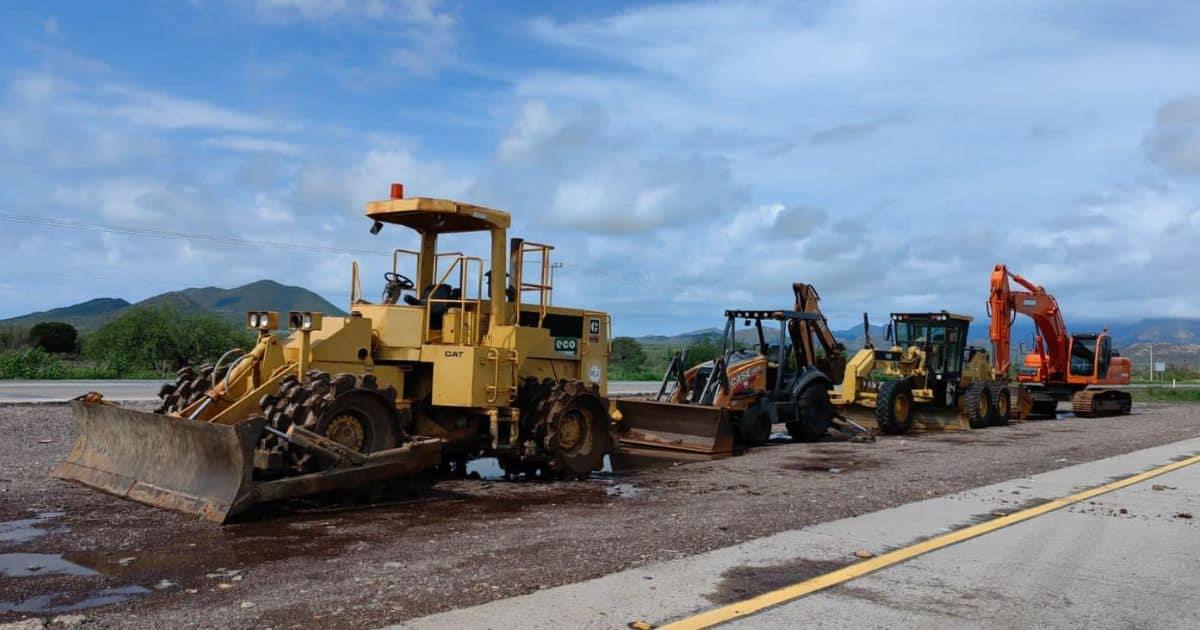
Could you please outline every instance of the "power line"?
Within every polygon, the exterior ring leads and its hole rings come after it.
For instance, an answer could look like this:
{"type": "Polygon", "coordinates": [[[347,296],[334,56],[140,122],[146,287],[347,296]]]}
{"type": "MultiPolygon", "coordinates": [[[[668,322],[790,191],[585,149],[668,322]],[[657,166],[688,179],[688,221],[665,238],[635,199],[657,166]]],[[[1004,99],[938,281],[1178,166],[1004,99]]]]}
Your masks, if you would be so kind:
{"type": "Polygon", "coordinates": [[[14,223],[84,230],[135,236],[146,236],[159,238],[249,247],[272,247],[318,253],[338,253],[368,255],[391,256],[390,252],[371,250],[342,248],[311,244],[248,239],[202,234],[171,231],[148,228],[133,228],[94,223],[88,223],[41,217],[0,213],[0,221],[14,223]]]}

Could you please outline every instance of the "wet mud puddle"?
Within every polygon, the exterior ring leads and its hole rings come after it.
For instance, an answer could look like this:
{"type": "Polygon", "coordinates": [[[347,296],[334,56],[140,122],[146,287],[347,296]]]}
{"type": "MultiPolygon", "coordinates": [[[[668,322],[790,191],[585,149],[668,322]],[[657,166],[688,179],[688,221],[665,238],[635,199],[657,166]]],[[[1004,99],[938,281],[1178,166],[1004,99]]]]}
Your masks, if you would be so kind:
{"type": "Polygon", "coordinates": [[[0,608],[0,612],[47,614],[71,612],[124,601],[132,597],[151,592],[146,588],[135,584],[104,588],[95,588],[97,579],[102,577],[102,573],[86,563],[74,561],[62,554],[8,551],[50,533],[64,533],[70,530],[57,522],[66,513],[60,512],[44,512],[30,518],[0,522],[0,561],[0,608]],[[45,591],[21,598],[16,594],[29,590],[26,580],[46,585],[45,591]]]}
{"type": "Polygon", "coordinates": [[[645,455],[624,453],[606,458],[603,469],[583,482],[547,483],[535,480],[506,481],[503,469],[495,459],[480,459],[468,463],[468,480],[448,480],[368,501],[292,502],[267,509],[243,521],[205,531],[196,539],[162,541],[164,547],[153,552],[138,550],[111,552],[100,550],[44,553],[44,546],[33,546],[46,534],[67,532],[60,512],[38,514],[29,518],[0,523],[0,606],[0,612],[55,614],[114,604],[158,592],[219,589],[246,578],[252,582],[257,567],[298,557],[335,555],[351,541],[366,543],[391,538],[399,528],[440,527],[444,522],[517,517],[527,510],[604,506],[616,501],[635,500],[649,492],[637,482],[638,473],[689,463],[690,459],[661,454],[645,455]]]}

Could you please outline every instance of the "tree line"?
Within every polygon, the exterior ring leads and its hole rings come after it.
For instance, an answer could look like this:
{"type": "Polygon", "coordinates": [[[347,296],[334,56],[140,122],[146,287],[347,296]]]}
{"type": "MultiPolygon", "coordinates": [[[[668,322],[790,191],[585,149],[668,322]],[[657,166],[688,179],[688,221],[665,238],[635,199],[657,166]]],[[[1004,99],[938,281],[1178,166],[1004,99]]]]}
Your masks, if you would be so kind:
{"type": "Polygon", "coordinates": [[[686,346],[671,346],[664,344],[644,344],[631,337],[614,337],[612,343],[612,353],[609,359],[609,380],[657,380],[661,379],[672,357],[681,350],[687,349],[687,368],[712,360],[720,353],[719,337],[714,335],[700,338],[686,346]]]}
{"type": "Polygon", "coordinates": [[[11,326],[0,331],[0,378],[52,379],[57,378],[150,378],[168,376],[181,367],[213,361],[230,348],[239,347],[247,349],[255,342],[252,334],[241,326],[215,315],[206,313],[183,313],[169,306],[132,308],[94,332],[82,334],[72,325],[62,322],[44,322],[27,329],[11,326]]]}

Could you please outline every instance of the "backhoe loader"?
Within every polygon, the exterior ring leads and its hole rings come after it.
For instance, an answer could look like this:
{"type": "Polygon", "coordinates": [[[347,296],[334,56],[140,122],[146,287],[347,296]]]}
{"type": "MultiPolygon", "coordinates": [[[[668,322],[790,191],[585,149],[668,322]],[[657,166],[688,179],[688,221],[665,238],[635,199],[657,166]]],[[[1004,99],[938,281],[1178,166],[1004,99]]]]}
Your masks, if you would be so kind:
{"type": "Polygon", "coordinates": [[[671,360],[656,397],[650,400],[618,399],[615,404],[621,416],[621,430],[617,437],[623,446],[718,454],[732,452],[737,444],[751,446],[765,443],[770,438],[773,424],[783,423],[794,440],[810,442],[822,438],[836,418],[828,394],[845,367],[844,346],[835,340],[819,307],[819,296],[810,284],[794,283],[796,306],[793,310],[727,310],[721,351],[715,359],[686,369],[686,349],[671,360]],[[748,348],[737,339],[737,322],[754,327],[756,343],[748,348]],[[764,322],[778,324],[778,332],[764,330],[764,322]],[[779,336],[774,342],[767,337],[773,333],[779,336]]]}
{"type": "Polygon", "coordinates": [[[928,313],[893,313],[885,337],[894,343],[888,349],[876,349],[871,341],[869,323],[864,313],[866,344],[847,364],[840,391],[834,394],[831,401],[836,409],[857,420],[875,424],[882,433],[905,434],[915,427],[927,430],[949,430],[1008,424],[1011,400],[1007,384],[993,375],[987,350],[966,346],[971,316],[940,311],[928,313]]]}
{"type": "Polygon", "coordinates": [[[601,311],[558,307],[551,304],[551,246],[506,238],[511,216],[502,211],[449,200],[404,196],[401,185],[393,185],[391,198],[366,204],[374,235],[387,224],[409,227],[421,237],[419,250],[395,249],[380,301],[371,302],[363,296],[357,264],[352,267],[349,316],[332,318],[312,311],[287,314],[288,337],[277,336],[279,313],[250,312],[245,322],[259,337],[250,351],[232,350],[212,367],[182,370],[176,383],[163,387],[161,405],[153,414],[116,406],[94,393],[72,402],[80,434],[72,452],[51,474],[130,499],[223,522],[257,504],[291,497],[350,490],[449,465],[460,472],[470,458],[494,455],[509,474],[579,479],[600,468],[613,445],[606,393],[611,319],[601,311]],[[490,236],[488,258],[437,251],[439,235],[476,232],[490,236]],[[541,264],[527,275],[526,264],[541,264]]]}

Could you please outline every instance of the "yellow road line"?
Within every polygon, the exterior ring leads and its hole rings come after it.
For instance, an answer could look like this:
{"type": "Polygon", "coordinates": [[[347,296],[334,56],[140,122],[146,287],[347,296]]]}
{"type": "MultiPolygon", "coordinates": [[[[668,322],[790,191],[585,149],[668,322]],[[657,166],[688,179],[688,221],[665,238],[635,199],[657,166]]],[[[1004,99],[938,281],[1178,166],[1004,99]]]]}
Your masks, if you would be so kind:
{"type": "Polygon", "coordinates": [[[690,630],[710,627],[744,617],[830,587],[835,586],[933,551],[1090,499],[1096,496],[1124,488],[1196,463],[1200,463],[1200,455],[1196,455],[1109,483],[936,537],[863,561],[829,573],[748,599],[704,612],[660,627],[664,630],[690,630]]]}

